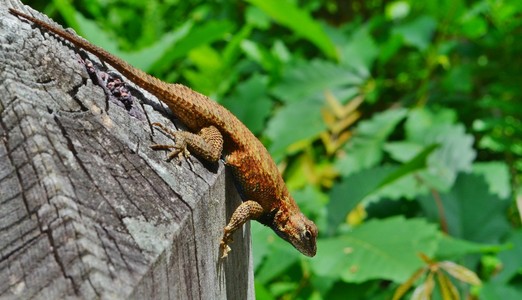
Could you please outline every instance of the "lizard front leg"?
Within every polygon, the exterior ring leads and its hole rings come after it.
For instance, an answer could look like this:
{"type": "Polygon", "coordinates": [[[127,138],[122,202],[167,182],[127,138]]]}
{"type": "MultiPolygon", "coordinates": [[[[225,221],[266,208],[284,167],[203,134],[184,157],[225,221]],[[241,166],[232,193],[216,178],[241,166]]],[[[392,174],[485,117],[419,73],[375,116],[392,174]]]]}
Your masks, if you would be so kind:
{"type": "Polygon", "coordinates": [[[226,258],[231,249],[228,245],[229,242],[232,242],[232,234],[244,224],[247,220],[257,219],[261,216],[264,211],[263,207],[259,203],[255,201],[250,200],[244,202],[239,206],[235,210],[229,222],[224,229],[224,234],[220,244],[220,248],[222,253],[222,258],[226,258]]]}
{"type": "Polygon", "coordinates": [[[183,157],[187,158],[190,154],[189,149],[197,156],[211,162],[219,161],[223,148],[223,137],[217,128],[213,126],[203,128],[196,134],[185,131],[174,131],[159,123],[152,123],[153,126],[157,127],[174,139],[176,143],[167,145],[163,144],[155,144],[150,146],[154,150],[169,150],[173,149],[168,155],[167,160],[171,160],[176,157],[180,158],[183,157]]]}

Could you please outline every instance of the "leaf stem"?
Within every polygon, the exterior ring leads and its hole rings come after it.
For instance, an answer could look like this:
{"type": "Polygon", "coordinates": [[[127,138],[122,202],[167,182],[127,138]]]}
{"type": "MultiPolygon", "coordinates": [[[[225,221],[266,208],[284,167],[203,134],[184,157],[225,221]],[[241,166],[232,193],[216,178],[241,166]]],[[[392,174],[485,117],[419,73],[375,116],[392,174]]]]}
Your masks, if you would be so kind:
{"type": "Polygon", "coordinates": [[[439,194],[438,191],[432,188],[431,191],[433,197],[437,206],[439,218],[439,223],[440,221],[441,228],[444,233],[448,234],[448,227],[443,205],[439,194]]]}

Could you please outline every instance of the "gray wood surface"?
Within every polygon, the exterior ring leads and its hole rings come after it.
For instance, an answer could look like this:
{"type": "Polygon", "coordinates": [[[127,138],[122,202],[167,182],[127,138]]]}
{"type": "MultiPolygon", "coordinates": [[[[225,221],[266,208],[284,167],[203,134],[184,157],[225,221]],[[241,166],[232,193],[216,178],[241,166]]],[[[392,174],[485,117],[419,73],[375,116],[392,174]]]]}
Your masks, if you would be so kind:
{"type": "Polygon", "coordinates": [[[253,276],[249,226],[236,235],[229,258],[224,261],[219,259],[219,242],[225,223],[240,200],[222,163],[210,165],[193,158],[180,164],[165,161],[165,152],[150,151],[149,144],[156,142],[168,142],[165,136],[150,127],[150,122],[172,123],[170,112],[145,91],[131,91],[135,98],[130,111],[108,97],[98,83],[90,77],[82,60],[86,58],[103,67],[94,56],[74,48],[68,43],[8,13],[7,8],[13,7],[51,22],[48,18],[13,0],[0,0],[0,298],[26,299],[30,298],[43,299],[79,298],[88,299],[254,299],[253,276]]]}

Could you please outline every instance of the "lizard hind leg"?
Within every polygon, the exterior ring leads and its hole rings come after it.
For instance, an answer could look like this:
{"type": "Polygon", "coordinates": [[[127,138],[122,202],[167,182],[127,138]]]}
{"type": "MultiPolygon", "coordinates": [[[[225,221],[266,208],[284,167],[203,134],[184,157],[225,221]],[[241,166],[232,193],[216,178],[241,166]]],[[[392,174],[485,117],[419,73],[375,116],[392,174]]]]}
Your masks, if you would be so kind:
{"type": "Polygon", "coordinates": [[[213,126],[203,128],[196,134],[185,131],[174,131],[159,123],[152,123],[152,125],[158,128],[173,139],[176,143],[167,145],[161,144],[150,145],[153,150],[172,150],[168,155],[167,161],[169,161],[176,157],[181,158],[183,157],[188,158],[190,154],[189,150],[197,156],[211,162],[218,161],[221,156],[223,145],[223,137],[217,128],[213,126]]]}

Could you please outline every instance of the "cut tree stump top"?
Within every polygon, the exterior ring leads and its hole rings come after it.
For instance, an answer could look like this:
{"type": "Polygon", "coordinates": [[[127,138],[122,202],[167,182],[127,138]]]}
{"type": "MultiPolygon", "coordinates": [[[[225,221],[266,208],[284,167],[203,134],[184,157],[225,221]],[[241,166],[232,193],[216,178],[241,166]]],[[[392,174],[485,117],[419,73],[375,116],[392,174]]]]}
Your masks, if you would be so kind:
{"type": "Polygon", "coordinates": [[[194,158],[180,163],[165,161],[165,152],[150,150],[150,143],[169,143],[163,134],[151,128],[150,123],[157,122],[173,127],[171,113],[154,97],[123,79],[130,87],[131,98],[109,96],[99,84],[96,76],[87,72],[86,62],[93,62],[93,69],[103,76],[104,66],[97,58],[24,20],[10,15],[7,10],[12,7],[52,23],[47,17],[28,8],[14,0],[0,0],[0,293],[0,298],[41,299],[83,298],[134,299],[253,299],[253,277],[249,226],[235,235],[232,251],[226,260],[219,260],[219,243],[226,220],[241,201],[222,163],[212,165],[194,158]]]}

